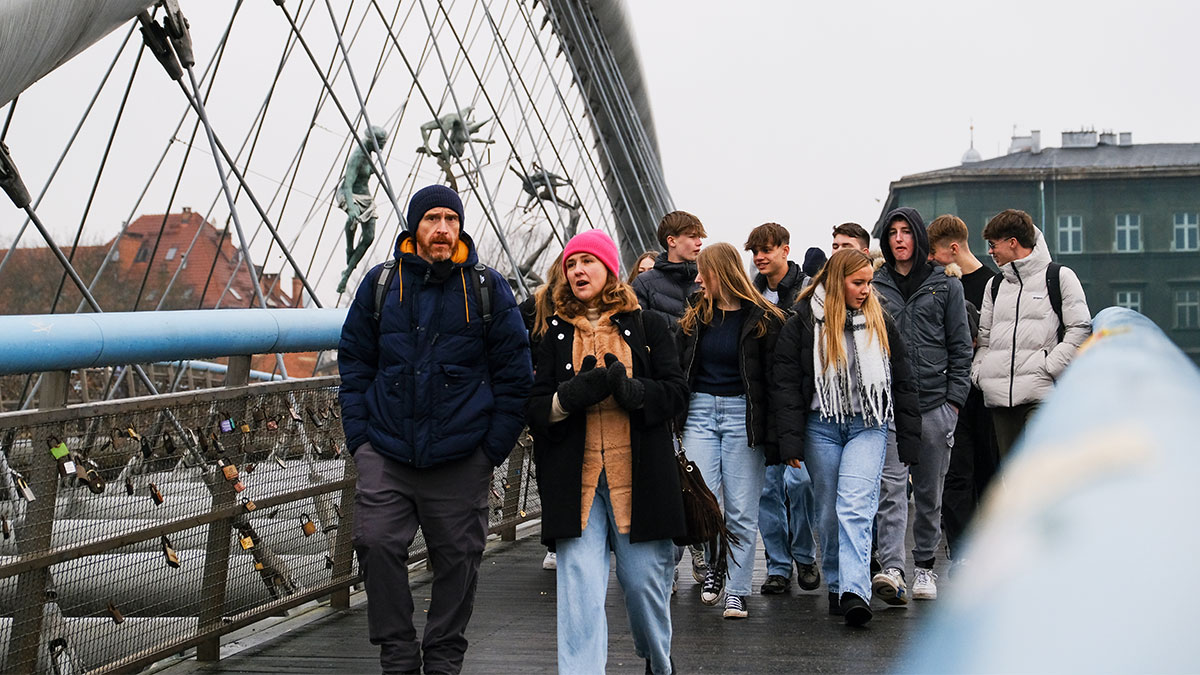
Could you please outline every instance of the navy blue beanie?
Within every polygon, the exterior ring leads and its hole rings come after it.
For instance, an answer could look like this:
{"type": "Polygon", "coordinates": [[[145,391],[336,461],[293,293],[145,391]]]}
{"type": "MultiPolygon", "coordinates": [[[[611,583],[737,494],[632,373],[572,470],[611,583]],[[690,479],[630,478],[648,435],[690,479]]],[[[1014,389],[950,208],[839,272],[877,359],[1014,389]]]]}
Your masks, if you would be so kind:
{"type": "Polygon", "coordinates": [[[456,212],[460,221],[460,234],[465,228],[465,220],[462,202],[459,196],[453,189],[436,184],[423,188],[411,196],[408,208],[406,222],[408,231],[415,233],[421,220],[426,213],[433,208],[442,207],[448,208],[456,212]]]}
{"type": "Polygon", "coordinates": [[[816,247],[811,247],[806,252],[802,266],[802,270],[808,277],[813,277],[817,274],[827,261],[827,259],[823,249],[816,247]]]}

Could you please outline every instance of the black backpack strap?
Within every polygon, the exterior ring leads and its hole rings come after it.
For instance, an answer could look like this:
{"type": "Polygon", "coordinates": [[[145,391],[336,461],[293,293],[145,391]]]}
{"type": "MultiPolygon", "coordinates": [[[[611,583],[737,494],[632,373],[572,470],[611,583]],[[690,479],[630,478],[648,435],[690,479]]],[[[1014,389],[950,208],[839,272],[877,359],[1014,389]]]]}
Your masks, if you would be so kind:
{"type": "Polygon", "coordinates": [[[999,288],[1002,278],[1002,273],[993,276],[989,283],[990,295],[994,306],[998,295],[999,288]]]}
{"type": "Polygon", "coordinates": [[[376,282],[374,297],[373,317],[377,325],[381,322],[381,312],[387,291],[396,273],[397,260],[393,258],[385,262],[376,282]]]}
{"type": "Polygon", "coordinates": [[[482,263],[477,263],[473,268],[472,278],[474,289],[480,304],[480,311],[484,324],[485,337],[492,321],[492,299],[494,279],[488,272],[487,266],[482,263]]]}
{"type": "Polygon", "coordinates": [[[1063,318],[1062,301],[1063,303],[1060,279],[1060,272],[1062,265],[1051,261],[1046,268],[1046,281],[1048,296],[1053,309],[1058,321],[1058,329],[1057,331],[1058,341],[1062,342],[1065,336],[1065,326],[1063,318]]]}

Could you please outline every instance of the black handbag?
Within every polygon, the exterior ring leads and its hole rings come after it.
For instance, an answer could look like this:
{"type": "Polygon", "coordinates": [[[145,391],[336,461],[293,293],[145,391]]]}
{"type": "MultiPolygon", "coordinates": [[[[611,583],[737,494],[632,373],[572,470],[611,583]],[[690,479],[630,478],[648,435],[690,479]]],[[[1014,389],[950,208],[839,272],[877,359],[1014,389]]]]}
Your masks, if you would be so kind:
{"type": "Polygon", "coordinates": [[[679,472],[687,535],[674,540],[677,545],[709,545],[717,564],[715,569],[724,570],[732,546],[740,547],[741,543],[737,536],[729,532],[718,501],[706,484],[697,465],[687,458],[680,436],[676,435],[674,439],[677,464],[679,472]]]}

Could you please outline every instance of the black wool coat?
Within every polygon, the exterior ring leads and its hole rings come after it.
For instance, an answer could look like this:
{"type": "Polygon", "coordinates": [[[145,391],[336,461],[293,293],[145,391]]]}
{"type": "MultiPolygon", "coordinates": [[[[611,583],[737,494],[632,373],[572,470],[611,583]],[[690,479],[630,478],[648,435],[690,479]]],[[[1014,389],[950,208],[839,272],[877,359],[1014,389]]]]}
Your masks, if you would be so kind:
{"type": "MultiPolygon", "coordinates": [[[[756,328],[764,312],[760,307],[744,302],[747,312],[739,338],[738,357],[739,369],[747,399],[746,429],[749,445],[764,447],[767,465],[780,464],[775,415],[770,406],[770,393],[775,387],[774,361],[777,340],[783,324],[782,320],[774,318],[769,319],[766,333],[762,337],[756,336],[756,328]]],[[[698,323],[697,329],[690,335],[679,332],[681,364],[690,392],[694,385],[696,370],[696,353],[700,338],[707,327],[698,323]]]]}
{"type": "MultiPolygon", "coordinates": [[[[814,322],[811,308],[807,301],[795,305],[796,313],[784,325],[776,347],[776,382],[772,404],[778,416],[780,456],[784,462],[793,459],[804,460],[806,424],[809,415],[818,413],[811,410],[815,387],[813,344],[814,340],[814,322]]],[[[891,318],[885,314],[890,353],[893,404],[899,457],[903,463],[916,464],[918,460],[921,434],[921,420],[916,387],[903,339],[891,318]]]]}
{"type": "MultiPolygon", "coordinates": [[[[678,538],[687,534],[670,423],[685,408],[687,392],[670,329],[663,317],[637,310],[612,316],[612,321],[631,350],[633,364],[632,375],[645,386],[643,408],[629,412],[632,461],[632,504],[630,542],[678,538]]],[[[556,540],[581,536],[581,483],[587,415],[577,412],[554,424],[549,423],[553,397],[559,384],[574,376],[572,353],[575,326],[554,315],[538,349],[535,381],[526,410],[528,423],[533,436],[542,509],[541,541],[551,547],[556,540]]]]}

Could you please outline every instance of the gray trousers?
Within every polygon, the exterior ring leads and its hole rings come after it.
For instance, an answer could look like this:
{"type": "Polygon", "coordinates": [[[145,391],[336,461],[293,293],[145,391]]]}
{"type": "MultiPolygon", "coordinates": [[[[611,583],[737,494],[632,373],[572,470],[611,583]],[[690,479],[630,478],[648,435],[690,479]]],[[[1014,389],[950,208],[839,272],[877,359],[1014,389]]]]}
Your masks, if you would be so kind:
{"type": "Polygon", "coordinates": [[[472,613],[480,563],[486,540],[488,487],[493,467],[481,450],[470,457],[424,469],[412,468],[382,456],[366,443],[354,455],[358,471],[353,543],[367,584],[369,641],[381,647],[380,660],[383,673],[420,670],[423,663],[425,673],[460,673],[467,644],[465,631],[472,613]],[[409,548],[420,525],[434,572],[424,637],[418,643],[413,622],[414,607],[408,576],[409,548]]]}
{"type": "Polygon", "coordinates": [[[915,512],[913,521],[914,561],[926,561],[934,558],[941,539],[941,508],[944,479],[948,469],[951,450],[953,446],[957,415],[948,402],[921,414],[922,430],[918,463],[910,468],[901,463],[898,454],[894,424],[888,429],[887,452],[882,474],[879,505],[875,520],[877,550],[880,563],[884,569],[891,567],[905,569],[904,546],[908,520],[908,504],[906,489],[910,472],[912,477],[915,512]]]}

